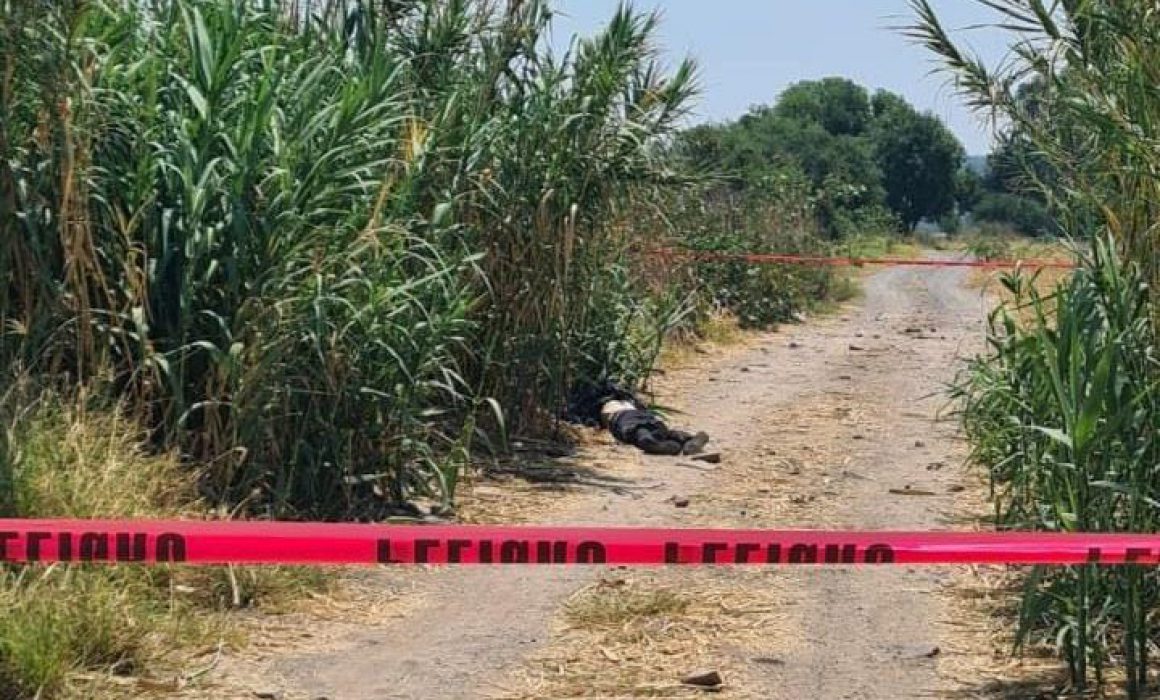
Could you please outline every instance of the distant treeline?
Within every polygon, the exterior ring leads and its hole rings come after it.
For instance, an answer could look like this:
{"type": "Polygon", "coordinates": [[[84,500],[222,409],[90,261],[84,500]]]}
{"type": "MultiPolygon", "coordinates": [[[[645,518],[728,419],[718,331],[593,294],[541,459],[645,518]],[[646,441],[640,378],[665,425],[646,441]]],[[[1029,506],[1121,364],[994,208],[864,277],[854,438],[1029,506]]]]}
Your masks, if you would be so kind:
{"type": "Polygon", "coordinates": [[[964,156],[962,145],[937,117],[917,111],[901,97],[885,90],[873,93],[843,77],[797,83],[784,91],[772,105],[755,107],[735,122],[695,127],[680,136],[681,150],[696,167],[727,172],[734,188],[757,187],[771,175],[799,178],[810,184],[821,229],[831,238],[841,238],[873,228],[911,232],[922,219],[933,220],[954,213],[959,202],[964,156]]]}

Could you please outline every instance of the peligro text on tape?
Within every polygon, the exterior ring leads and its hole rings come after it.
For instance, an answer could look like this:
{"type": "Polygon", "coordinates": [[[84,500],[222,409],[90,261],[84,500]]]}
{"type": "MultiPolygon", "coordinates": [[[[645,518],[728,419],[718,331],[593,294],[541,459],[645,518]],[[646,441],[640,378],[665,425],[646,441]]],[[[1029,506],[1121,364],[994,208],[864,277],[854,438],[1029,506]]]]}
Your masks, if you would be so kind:
{"type": "Polygon", "coordinates": [[[590,564],[635,565],[695,564],[727,565],[1036,564],[1160,564],[1160,535],[998,532],[798,531],[606,527],[416,526],[317,523],[100,520],[0,520],[0,562],[64,562],[339,565],[344,564],[590,564]]]}
{"type": "Polygon", "coordinates": [[[922,259],[890,257],[872,258],[838,257],[794,254],[762,253],[731,253],[727,252],[666,249],[657,249],[650,252],[655,256],[662,258],[680,258],[711,262],[740,262],[760,264],[786,264],[826,266],[853,266],[876,265],[945,267],[964,267],[990,269],[1000,269],[1021,267],[1030,268],[1048,268],[1071,269],[1076,266],[1074,262],[1067,261],[1035,259],[1019,260],[922,259]]]}

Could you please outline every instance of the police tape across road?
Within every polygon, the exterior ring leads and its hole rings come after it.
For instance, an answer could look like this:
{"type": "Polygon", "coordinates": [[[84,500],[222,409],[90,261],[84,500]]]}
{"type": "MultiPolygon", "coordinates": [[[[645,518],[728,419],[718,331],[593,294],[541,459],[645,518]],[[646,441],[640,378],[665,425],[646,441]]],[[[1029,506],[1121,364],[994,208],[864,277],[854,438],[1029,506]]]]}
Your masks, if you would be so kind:
{"type": "Polygon", "coordinates": [[[870,258],[839,257],[787,254],[757,253],[734,253],[715,251],[680,250],[667,248],[650,251],[652,255],[664,259],[686,259],[709,262],[740,262],[762,264],[788,264],[818,266],[852,266],[875,265],[943,267],[962,267],[992,269],[1024,268],[1033,269],[1043,268],[1074,269],[1077,263],[1069,261],[1036,259],[1020,260],[921,259],[892,257],[870,258]]]}
{"type": "Polygon", "coordinates": [[[1011,565],[1160,564],[1160,534],[1111,534],[992,532],[812,531],[602,527],[557,527],[300,523],[290,522],[0,519],[0,562],[72,562],[279,565],[413,564],[600,565],[759,565],[1007,564],[1011,565]]]}

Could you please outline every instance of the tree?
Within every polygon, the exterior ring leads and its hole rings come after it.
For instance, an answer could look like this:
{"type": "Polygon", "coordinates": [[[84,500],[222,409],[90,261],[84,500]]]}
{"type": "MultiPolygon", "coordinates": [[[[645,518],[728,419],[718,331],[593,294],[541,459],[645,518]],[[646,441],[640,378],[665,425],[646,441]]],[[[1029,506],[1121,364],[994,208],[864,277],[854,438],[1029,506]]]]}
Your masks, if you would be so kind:
{"type": "Polygon", "coordinates": [[[836,134],[827,130],[821,122],[807,119],[794,119],[779,113],[779,109],[758,108],[741,118],[736,136],[747,157],[756,158],[758,164],[793,164],[802,170],[818,188],[827,180],[836,178],[868,192],[869,198],[880,197],[882,193],[872,150],[864,138],[847,134],[836,134]]]}
{"type": "Polygon", "coordinates": [[[956,178],[963,164],[964,150],[954,135],[932,114],[918,112],[898,96],[880,93],[875,98],[875,119],[870,135],[886,194],[886,203],[899,217],[909,232],[924,218],[936,219],[954,209],[957,191],[956,178]]]}
{"type": "Polygon", "coordinates": [[[1031,236],[1038,236],[1053,232],[1054,222],[1044,205],[1034,198],[1004,193],[988,193],[979,200],[973,212],[976,221],[1006,224],[1018,232],[1031,236]]]}
{"type": "Polygon", "coordinates": [[[817,123],[828,133],[838,136],[844,135],[855,136],[863,134],[870,126],[872,114],[870,101],[866,89],[845,78],[831,77],[816,81],[802,81],[790,86],[780,96],[774,109],[775,115],[796,121],[817,123]]]}
{"type": "MultiPolygon", "coordinates": [[[[998,144],[987,160],[988,172],[985,185],[992,192],[1032,197],[1043,204],[1047,201],[1045,193],[1056,187],[1058,176],[1046,155],[1036,147],[1030,133],[1031,128],[1023,123],[1015,122],[999,135],[998,144]]],[[[1034,127],[1056,135],[1060,142],[1071,147],[1066,128],[1049,114],[1049,106],[1046,101],[1046,85],[1041,78],[1032,78],[1017,87],[1013,98],[1022,114],[1034,127]]]]}
{"type": "Polygon", "coordinates": [[[959,212],[969,212],[973,210],[983,196],[985,191],[983,178],[974,171],[964,167],[955,176],[955,199],[959,212]]]}
{"type": "Polygon", "coordinates": [[[882,209],[887,206],[909,230],[923,217],[937,218],[955,207],[956,177],[964,156],[960,144],[934,116],[919,114],[897,94],[881,91],[871,96],[864,88],[842,77],[796,83],[784,91],[774,105],[755,107],[734,123],[691,128],[682,138],[683,152],[698,170],[727,172],[736,188],[750,186],[774,171],[798,170],[809,179],[815,192],[820,223],[830,236],[840,236],[859,227],[849,221],[885,221],[882,209]],[[868,215],[849,216],[865,208],[868,215]]]}
{"type": "Polygon", "coordinates": [[[878,121],[894,110],[913,111],[912,107],[901,96],[886,90],[879,90],[874,95],[871,102],[873,116],[878,121]]]}

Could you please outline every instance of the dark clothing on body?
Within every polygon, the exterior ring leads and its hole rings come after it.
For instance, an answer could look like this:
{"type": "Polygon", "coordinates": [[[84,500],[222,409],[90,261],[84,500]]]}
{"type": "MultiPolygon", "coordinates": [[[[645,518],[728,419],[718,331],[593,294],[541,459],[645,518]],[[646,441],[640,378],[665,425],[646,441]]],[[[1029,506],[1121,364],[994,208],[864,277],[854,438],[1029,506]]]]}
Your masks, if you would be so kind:
{"type": "Polygon", "coordinates": [[[671,429],[655,414],[642,410],[631,410],[618,413],[613,417],[610,427],[611,433],[618,441],[636,446],[648,454],[671,455],[680,455],[695,436],[686,432],[671,429]]]}
{"type": "Polygon", "coordinates": [[[601,424],[601,408],[610,401],[624,401],[632,405],[634,409],[621,411],[613,415],[607,427],[618,442],[634,445],[648,454],[667,455],[691,454],[700,451],[709,437],[703,433],[695,435],[682,431],[670,429],[656,414],[647,410],[646,406],[631,393],[610,382],[605,382],[599,385],[588,385],[573,393],[568,405],[566,417],[575,422],[593,426],[601,424]]]}
{"type": "Polygon", "coordinates": [[[575,390],[570,396],[564,417],[568,421],[592,427],[601,426],[601,408],[607,403],[614,400],[631,402],[638,410],[646,410],[645,405],[638,400],[632,393],[623,389],[611,382],[605,381],[598,385],[587,384],[575,390]]]}

